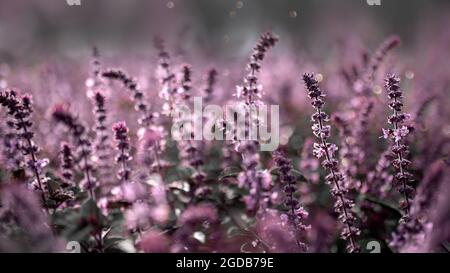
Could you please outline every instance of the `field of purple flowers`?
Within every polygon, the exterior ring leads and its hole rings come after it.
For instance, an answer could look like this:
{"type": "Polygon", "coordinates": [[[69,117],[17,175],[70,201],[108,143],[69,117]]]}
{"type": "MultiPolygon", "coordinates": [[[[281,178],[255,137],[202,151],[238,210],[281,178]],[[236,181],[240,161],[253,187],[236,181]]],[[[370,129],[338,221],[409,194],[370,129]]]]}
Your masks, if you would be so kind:
{"type": "MultiPolygon", "coordinates": [[[[307,54],[298,49],[282,43],[283,35],[266,32],[254,41],[255,46],[246,48],[248,59],[211,65],[211,57],[181,49],[157,36],[145,56],[136,56],[104,54],[100,48],[80,59],[48,58],[35,66],[19,62],[0,66],[0,252],[251,252],[448,252],[450,245],[449,153],[450,149],[449,66],[442,54],[450,49],[450,37],[433,37],[433,43],[424,43],[409,51],[402,50],[401,36],[389,36],[377,46],[367,46],[357,39],[345,38],[324,58],[307,54]],[[279,147],[274,151],[259,151],[260,142],[233,138],[225,141],[174,139],[170,128],[179,121],[169,113],[181,103],[191,105],[194,97],[201,97],[204,104],[224,105],[237,104],[249,106],[276,105],[280,106],[279,147]]],[[[231,134],[227,120],[214,124],[224,134],[231,134]]]]}

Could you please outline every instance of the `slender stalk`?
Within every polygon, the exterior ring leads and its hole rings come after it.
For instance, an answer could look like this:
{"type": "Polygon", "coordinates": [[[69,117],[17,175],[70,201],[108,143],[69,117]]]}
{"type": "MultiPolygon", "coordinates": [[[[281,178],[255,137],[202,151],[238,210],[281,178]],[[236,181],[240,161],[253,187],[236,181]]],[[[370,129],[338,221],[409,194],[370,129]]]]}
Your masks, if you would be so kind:
{"type": "MultiPolygon", "coordinates": [[[[354,237],[351,231],[351,227],[349,223],[349,218],[343,195],[344,194],[339,194],[338,197],[343,205],[342,207],[345,218],[343,222],[345,222],[347,227],[350,232],[350,238],[349,236],[351,247],[354,248],[356,246],[354,237]]],[[[326,158],[329,162],[331,159],[328,147],[326,141],[323,136],[319,136],[324,149],[326,158]]],[[[333,178],[334,184],[339,192],[341,192],[341,188],[339,184],[339,181],[336,176],[335,172],[332,168],[328,168],[331,173],[333,178]]],[[[319,119],[319,126],[320,130],[323,130],[323,123],[322,119],[319,119]]],[[[320,114],[319,115],[320,117],[322,113],[320,108],[316,107],[315,106],[316,111],[320,114]]]]}
{"type": "Polygon", "coordinates": [[[406,158],[406,156],[409,152],[409,147],[403,141],[408,136],[412,129],[412,125],[404,125],[409,120],[410,116],[409,114],[402,113],[403,104],[401,100],[403,96],[402,92],[400,89],[400,79],[393,75],[387,77],[385,85],[390,100],[389,107],[393,110],[393,114],[388,119],[388,123],[393,124],[393,129],[383,129],[383,137],[391,140],[393,144],[390,150],[392,157],[395,158],[392,162],[397,172],[394,177],[395,182],[397,182],[398,191],[400,192],[404,199],[400,201],[400,209],[403,210],[404,214],[400,221],[409,221],[411,200],[414,196],[415,190],[411,185],[414,180],[414,176],[407,171],[407,166],[411,163],[406,158]]]}
{"type": "MultiPolygon", "coordinates": [[[[407,186],[405,179],[405,174],[403,166],[403,164],[399,164],[399,168],[400,172],[402,175],[402,187],[404,188],[408,187],[407,186]]],[[[405,214],[408,215],[409,213],[409,209],[410,205],[409,198],[406,191],[403,191],[403,194],[407,204],[407,206],[405,209],[405,214]]],[[[398,155],[397,155],[400,162],[403,162],[403,157],[402,153],[398,153],[398,155]]],[[[395,144],[397,148],[400,148],[400,140],[395,140],[395,144]]],[[[399,126],[398,122],[394,122],[394,129],[397,130],[399,129],[399,126]]],[[[396,118],[397,120],[398,115],[398,111],[394,109],[394,115],[396,118]]],[[[395,99],[394,97],[394,102],[398,102],[396,97],[395,99]]]]}
{"type": "Polygon", "coordinates": [[[353,201],[344,195],[349,191],[344,184],[342,186],[339,182],[345,182],[343,174],[339,172],[338,161],[333,158],[335,152],[339,149],[336,145],[325,141],[331,136],[331,127],[328,125],[324,126],[324,122],[329,120],[328,115],[324,112],[322,110],[324,103],[323,97],[325,97],[324,92],[320,89],[318,81],[315,78],[313,74],[304,74],[303,79],[308,92],[308,96],[312,101],[311,103],[316,112],[312,115],[313,127],[312,125],[313,132],[320,141],[320,143],[315,143],[313,153],[319,158],[325,156],[325,159],[322,163],[323,167],[330,172],[327,177],[327,181],[332,187],[331,192],[332,196],[336,198],[335,209],[339,214],[339,219],[345,226],[345,227],[341,234],[342,238],[348,241],[347,250],[350,252],[359,252],[359,247],[356,243],[355,236],[360,233],[359,229],[355,227],[355,216],[347,209],[353,207],[353,201]]]}
{"type": "MultiPolygon", "coordinates": [[[[39,172],[36,165],[37,163],[37,158],[34,151],[34,146],[30,138],[26,137],[27,148],[30,152],[31,157],[32,161],[32,168],[37,181],[39,190],[41,193],[41,197],[43,204],[44,207],[47,213],[49,213],[49,210],[46,204],[48,204],[47,203],[44,190],[43,191],[42,183],[39,172]]],[[[29,135],[26,127],[23,127],[24,135],[29,135]]],[[[24,122],[22,118],[19,118],[20,122],[24,122]]]]}
{"type": "Polygon", "coordinates": [[[31,168],[36,178],[38,190],[41,192],[41,197],[45,211],[49,212],[47,205],[43,184],[40,175],[41,171],[38,167],[39,161],[36,154],[39,148],[33,143],[32,139],[35,134],[27,129],[34,125],[30,118],[33,111],[32,104],[32,97],[29,95],[24,95],[20,97],[18,95],[14,90],[8,90],[10,91],[0,92],[0,104],[8,110],[8,115],[13,119],[12,123],[18,132],[24,131],[18,135],[23,140],[25,140],[26,147],[21,147],[23,154],[31,156],[31,168]]]}
{"type": "Polygon", "coordinates": [[[79,151],[79,157],[82,161],[83,165],[82,169],[86,180],[86,185],[88,188],[89,195],[95,202],[96,198],[94,188],[95,184],[95,180],[91,173],[92,167],[89,160],[89,156],[91,153],[90,146],[90,142],[86,135],[86,127],[82,124],[66,109],[62,106],[58,105],[54,110],[52,115],[55,120],[64,124],[72,134],[74,145],[79,151]]]}

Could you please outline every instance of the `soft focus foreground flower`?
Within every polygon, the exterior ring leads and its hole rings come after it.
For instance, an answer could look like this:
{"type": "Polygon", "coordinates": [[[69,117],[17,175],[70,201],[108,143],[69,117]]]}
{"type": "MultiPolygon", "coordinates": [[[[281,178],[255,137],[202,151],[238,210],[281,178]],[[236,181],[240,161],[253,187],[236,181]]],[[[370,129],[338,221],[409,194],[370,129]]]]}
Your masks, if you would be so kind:
{"type": "Polygon", "coordinates": [[[39,148],[33,141],[34,134],[31,128],[33,124],[31,120],[31,115],[33,111],[32,106],[32,99],[30,95],[25,95],[21,97],[13,90],[0,92],[0,105],[7,109],[7,114],[12,117],[12,123],[16,129],[18,134],[16,135],[22,140],[20,146],[23,154],[28,157],[26,164],[33,172],[34,178],[31,184],[40,192],[44,208],[47,208],[47,204],[45,179],[42,177],[43,169],[48,163],[48,159],[37,159],[37,153],[39,152],[39,148]]]}
{"type": "Polygon", "coordinates": [[[298,247],[303,251],[307,251],[307,246],[303,241],[306,236],[305,235],[308,228],[304,223],[305,220],[308,214],[295,196],[297,189],[297,179],[292,173],[292,169],[293,169],[291,161],[283,155],[281,151],[276,151],[273,155],[276,165],[280,174],[280,180],[284,187],[284,191],[286,196],[285,203],[286,208],[287,207],[287,218],[285,222],[293,227],[294,232],[298,247]]]}
{"type": "Polygon", "coordinates": [[[160,232],[155,230],[150,230],[145,233],[142,236],[138,243],[138,249],[146,253],[167,253],[170,249],[170,241],[168,237],[160,232]]]}
{"type": "Polygon", "coordinates": [[[93,174],[94,166],[91,160],[92,148],[91,142],[89,138],[87,130],[85,126],[63,105],[56,105],[53,110],[52,115],[53,119],[59,123],[63,124],[68,130],[72,137],[73,145],[76,149],[77,155],[77,159],[84,174],[84,180],[80,181],[80,185],[83,189],[88,191],[91,198],[96,199],[96,190],[98,182],[93,174]]]}
{"type": "MultiPolygon", "coordinates": [[[[25,239],[27,241],[26,245],[22,245],[18,244],[19,249],[10,249],[9,251],[44,252],[59,252],[63,251],[63,242],[54,236],[46,214],[41,210],[41,206],[35,194],[24,187],[20,185],[10,185],[2,189],[1,194],[2,208],[1,206],[0,214],[1,222],[14,221],[19,227],[23,229],[24,234],[22,234],[23,238],[17,238],[21,240],[25,239]],[[20,249],[21,246],[26,246],[26,249],[20,249]]],[[[0,235],[0,242],[2,239],[3,235],[0,235]]],[[[10,244],[13,248],[14,243],[10,244]]]]}

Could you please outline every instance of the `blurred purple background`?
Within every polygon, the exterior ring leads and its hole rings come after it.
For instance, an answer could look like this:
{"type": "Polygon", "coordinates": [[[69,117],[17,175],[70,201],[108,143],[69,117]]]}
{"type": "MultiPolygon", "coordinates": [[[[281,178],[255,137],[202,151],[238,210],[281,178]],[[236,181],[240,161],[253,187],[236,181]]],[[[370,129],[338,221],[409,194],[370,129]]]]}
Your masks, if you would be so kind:
{"type": "Polygon", "coordinates": [[[121,49],[140,49],[145,52],[151,44],[152,37],[156,34],[160,34],[177,44],[180,51],[191,43],[205,55],[211,55],[228,57],[247,53],[245,44],[250,46],[261,32],[270,29],[282,36],[284,43],[291,43],[299,49],[311,50],[320,54],[329,49],[330,43],[334,43],[343,37],[351,35],[357,36],[366,42],[375,45],[384,37],[392,33],[401,34],[406,49],[412,45],[423,27],[429,25],[441,32],[447,31],[445,27],[448,23],[450,8],[450,2],[445,0],[424,1],[420,0],[381,0],[381,6],[369,6],[365,0],[346,0],[342,1],[314,0],[289,1],[285,0],[155,0],[151,1],[139,0],[81,0],[81,6],[69,6],[65,0],[41,0],[37,1],[17,0],[0,0],[0,56],[2,60],[10,60],[17,56],[33,56],[35,52],[60,52],[67,55],[75,55],[79,52],[86,53],[94,44],[106,50],[121,49]]]}

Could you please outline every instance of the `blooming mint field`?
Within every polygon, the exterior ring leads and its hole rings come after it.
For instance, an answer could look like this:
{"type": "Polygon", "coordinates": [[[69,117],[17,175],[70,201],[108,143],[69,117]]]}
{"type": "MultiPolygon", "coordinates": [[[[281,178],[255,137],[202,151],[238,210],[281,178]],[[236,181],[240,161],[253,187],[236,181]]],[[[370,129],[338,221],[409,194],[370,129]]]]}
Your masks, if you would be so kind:
{"type": "MultiPolygon", "coordinates": [[[[238,47],[249,57],[224,58],[219,51],[216,55],[198,50],[193,44],[165,41],[165,35],[156,36],[143,52],[135,49],[117,51],[98,46],[77,56],[46,52],[30,58],[13,55],[0,60],[0,252],[168,252],[172,253],[199,252],[448,252],[450,247],[449,158],[450,147],[449,66],[445,57],[450,48],[450,35],[434,35],[425,25],[414,41],[404,48],[401,35],[390,35],[377,43],[368,43],[356,35],[343,35],[322,55],[313,54],[292,43],[286,32],[266,31],[238,47]],[[279,105],[279,121],[271,124],[279,129],[276,150],[262,150],[263,140],[238,137],[235,118],[251,116],[244,109],[279,105]],[[172,115],[183,105],[192,108],[195,98],[202,98],[203,108],[209,105],[241,107],[235,117],[217,118],[204,111],[201,116],[172,115]],[[225,140],[194,139],[194,119],[212,125],[211,129],[223,136],[225,140]],[[181,133],[172,129],[183,123],[181,133]]],[[[259,128],[271,122],[255,116],[244,123],[243,136],[250,136],[249,125],[259,128]]]]}

